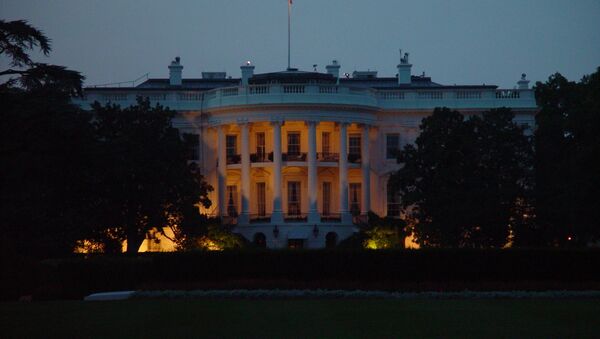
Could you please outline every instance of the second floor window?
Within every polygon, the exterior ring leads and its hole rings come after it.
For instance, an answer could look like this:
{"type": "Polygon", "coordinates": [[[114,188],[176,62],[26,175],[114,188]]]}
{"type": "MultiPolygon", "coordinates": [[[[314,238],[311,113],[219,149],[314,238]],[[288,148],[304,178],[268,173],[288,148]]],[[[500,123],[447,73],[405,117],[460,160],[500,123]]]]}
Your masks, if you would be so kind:
{"type": "Polygon", "coordinates": [[[260,133],[256,133],[256,152],[259,159],[263,160],[265,155],[265,133],[263,132],[258,132],[260,133]]]}
{"type": "Polygon", "coordinates": [[[350,134],[349,141],[349,154],[358,157],[360,157],[361,153],[361,135],[359,134],[350,134]]]}
{"type": "Polygon", "coordinates": [[[330,147],[330,132],[323,132],[322,135],[322,153],[324,154],[328,154],[331,152],[330,147]]]}
{"type": "Polygon", "coordinates": [[[289,132],[287,137],[288,143],[288,155],[299,155],[300,153],[300,133],[298,132],[289,132]]]}
{"type": "Polygon", "coordinates": [[[197,134],[191,134],[185,133],[187,134],[183,134],[183,139],[186,147],[187,159],[188,160],[196,161],[199,160],[199,146],[200,148],[199,135],[197,134]]]}
{"type": "Polygon", "coordinates": [[[226,153],[227,157],[231,157],[237,155],[237,136],[235,135],[227,135],[226,138],[226,153]]]}
{"type": "Polygon", "coordinates": [[[398,134],[387,134],[386,137],[386,159],[396,159],[399,150],[400,138],[398,134]]]}

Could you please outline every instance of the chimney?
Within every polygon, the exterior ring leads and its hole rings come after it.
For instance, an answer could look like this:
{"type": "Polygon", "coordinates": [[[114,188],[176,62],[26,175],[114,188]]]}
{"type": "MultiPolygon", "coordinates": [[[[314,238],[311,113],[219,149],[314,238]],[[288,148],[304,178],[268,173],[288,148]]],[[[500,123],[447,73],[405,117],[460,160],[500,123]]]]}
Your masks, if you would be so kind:
{"type": "Polygon", "coordinates": [[[400,64],[397,65],[398,71],[398,83],[399,85],[406,84],[410,84],[411,82],[411,72],[412,64],[409,63],[409,53],[405,53],[403,57],[402,55],[402,51],[400,49],[400,64]]]}
{"type": "Polygon", "coordinates": [[[247,86],[249,83],[249,79],[253,76],[254,72],[255,66],[251,64],[251,61],[247,61],[245,64],[240,67],[241,69],[242,76],[241,81],[242,86],[247,86]]]}
{"type": "Polygon", "coordinates": [[[181,86],[182,84],[182,71],[183,67],[180,63],[180,57],[176,57],[171,63],[168,68],[169,68],[169,82],[171,86],[181,86]]]}
{"type": "Polygon", "coordinates": [[[517,82],[519,91],[520,90],[525,90],[529,89],[529,85],[530,81],[526,79],[526,75],[527,74],[523,73],[520,80],[517,82]]]}
{"type": "Polygon", "coordinates": [[[326,66],[327,75],[328,74],[334,75],[333,76],[335,79],[336,77],[336,83],[339,84],[339,71],[341,66],[339,64],[337,60],[333,60],[332,63],[332,64],[326,66]]]}

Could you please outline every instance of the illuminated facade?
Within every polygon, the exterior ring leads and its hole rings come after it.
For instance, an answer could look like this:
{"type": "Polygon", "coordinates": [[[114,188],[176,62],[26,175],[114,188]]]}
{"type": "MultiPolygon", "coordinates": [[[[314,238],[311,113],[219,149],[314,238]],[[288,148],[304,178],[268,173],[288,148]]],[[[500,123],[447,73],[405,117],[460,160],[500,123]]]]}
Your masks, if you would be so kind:
{"type": "Polygon", "coordinates": [[[366,221],[367,212],[372,211],[382,216],[399,216],[398,198],[387,194],[387,182],[390,174],[399,168],[395,158],[395,151],[416,139],[422,118],[430,115],[435,107],[448,107],[469,115],[500,107],[510,107],[516,114],[516,122],[533,127],[536,108],[534,95],[524,74],[515,89],[503,90],[491,85],[459,86],[446,86],[435,83],[427,76],[413,76],[407,53],[398,64],[398,74],[393,77],[378,77],[377,72],[371,71],[340,75],[340,65],[335,61],[326,67],[326,73],[299,71],[295,69],[272,73],[254,74],[254,66],[248,62],[241,67],[241,78],[231,78],[220,72],[205,72],[200,79],[183,79],[180,59],[176,58],[169,66],[170,79],[150,79],[133,87],[95,87],[85,89],[85,98],[77,103],[86,108],[95,101],[116,103],[125,106],[134,104],[137,95],[145,96],[179,112],[173,124],[184,133],[193,135],[198,142],[191,160],[198,162],[207,180],[216,189],[211,195],[212,207],[201,212],[221,216],[225,222],[235,224],[234,230],[249,240],[270,248],[296,247],[321,248],[333,245],[357,232],[357,226],[366,221]]]}

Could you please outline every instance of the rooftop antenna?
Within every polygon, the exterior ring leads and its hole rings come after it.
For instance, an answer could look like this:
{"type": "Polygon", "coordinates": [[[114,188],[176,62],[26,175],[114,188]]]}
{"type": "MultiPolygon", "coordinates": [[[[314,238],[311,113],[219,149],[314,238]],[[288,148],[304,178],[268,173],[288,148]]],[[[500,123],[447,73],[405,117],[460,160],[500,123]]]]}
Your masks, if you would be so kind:
{"type": "Polygon", "coordinates": [[[291,9],[293,2],[293,0],[288,0],[288,62],[287,71],[291,70],[291,21],[291,9]]]}

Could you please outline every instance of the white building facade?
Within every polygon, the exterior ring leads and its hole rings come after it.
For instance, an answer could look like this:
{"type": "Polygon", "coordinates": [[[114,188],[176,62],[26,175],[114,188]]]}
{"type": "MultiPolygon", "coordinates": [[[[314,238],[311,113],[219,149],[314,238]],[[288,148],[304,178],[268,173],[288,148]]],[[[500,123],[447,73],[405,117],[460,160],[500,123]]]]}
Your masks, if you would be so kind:
{"type": "Polygon", "coordinates": [[[215,189],[210,196],[213,205],[202,213],[221,216],[226,223],[235,224],[234,231],[260,246],[272,248],[321,248],[334,246],[357,231],[369,211],[382,216],[400,217],[398,198],[387,193],[389,175],[399,168],[395,157],[396,151],[418,138],[420,121],[438,107],[455,109],[466,115],[478,114],[489,109],[507,107],[515,112],[517,123],[534,127],[536,108],[534,95],[524,74],[515,89],[504,90],[488,85],[462,86],[446,86],[435,83],[427,76],[413,76],[407,53],[401,58],[396,77],[377,77],[377,72],[357,72],[340,76],[340,65],[335,61],[326,67],[326,73],[299,71],[295,69],[272,73],[254,74],[254,66],[249,63],[241,66],[241,78],[228,78],[224,72],[205,72],[200,80],[182,78],[182,66],[178,57],[169,65],[170,79],[149,79],[138,86],[86,88],[84,98],[76,103],[87,109],[95,101],[102,103],[111,102],[126,106],[135,104],[136,96],[143,96],[179,112],[173,123],[183,133],[190,134],[198,141],[191,160],[197,161],[206,179],[215,189]]]}

